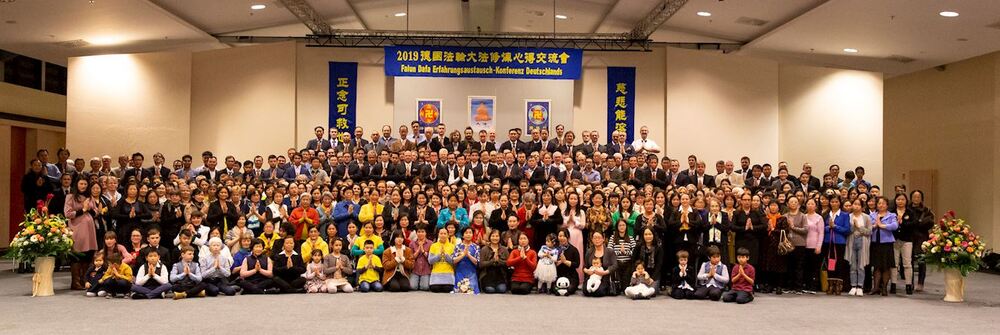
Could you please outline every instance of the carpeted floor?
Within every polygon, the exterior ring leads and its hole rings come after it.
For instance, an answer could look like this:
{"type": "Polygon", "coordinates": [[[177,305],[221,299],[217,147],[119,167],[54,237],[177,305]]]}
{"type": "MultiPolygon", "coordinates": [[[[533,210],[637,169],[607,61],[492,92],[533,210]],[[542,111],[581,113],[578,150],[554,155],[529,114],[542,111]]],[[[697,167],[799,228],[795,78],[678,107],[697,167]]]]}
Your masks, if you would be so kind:
{"type": "Polygon", "coordinates": [[[30,274],[13,274],[6,263],[0,277],[0,334],[104,334],[125,333],[168,334],[303,333],[314,330],[337,334],[355,334],[373,330],[382,331],[401,330],[408,334],[472,333],[478,334],[611,333],[631,334],[684,333],[696,334],[845,333],[886,334],[923,334],[940,332],[974,334],[994,333],[1000,318],[1000,276],[973,273],[967,280],[967,302],[959,304],[943,303],[942,274],[934,273],[928,279],[927,292],[913,296],[879,297],[840,297],[797,295],[760,295],[751,304],[740,306],[707,301],[676,301],[665,296],[646,301],[630,301],[623,297],[593,298],[576,297],[489,295],[469,296],[423,293],[393,293],[244,296],[196,299],[140,301],[121,299],[85,298],[81,292],[68,290],[68,273],[56,273],[56,297],[30,298],[30,274]]]}

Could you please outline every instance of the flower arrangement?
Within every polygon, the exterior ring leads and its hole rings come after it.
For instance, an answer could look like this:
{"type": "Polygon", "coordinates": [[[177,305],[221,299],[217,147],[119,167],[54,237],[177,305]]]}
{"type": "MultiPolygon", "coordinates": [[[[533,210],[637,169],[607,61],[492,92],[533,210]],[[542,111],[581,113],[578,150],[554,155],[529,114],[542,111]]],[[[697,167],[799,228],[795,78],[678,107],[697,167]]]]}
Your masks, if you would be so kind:
{"type": "Polygon", "coordinates": [[[927,265],[936,265],[941,268],[951,268],[959,270],[963,276],[967,276],[969,272],[977,271],[982,262],[981,260],[985,250],[985,244],[978,235],[972,233],[969,226],[965,224],[965,220],[957,218],[954,211],[948,211],[930,231],[929,240],[922,243],[921,247],[924,253],[921,257],[927,265]]]}
{"type": "Polygon", "coordinates": [[[47,205],[52,197],[51,193],[45,202],[39,200],[37,206],[25,215],[25,221],[19,224],[20,230],[11,242],[7,256],[21,262],[30,262],[39,257],[61,257],[73,254],[72,250],[73,242],[71,230],[67,226],[67,219],[61,215],[48,215],[47,205]]]}

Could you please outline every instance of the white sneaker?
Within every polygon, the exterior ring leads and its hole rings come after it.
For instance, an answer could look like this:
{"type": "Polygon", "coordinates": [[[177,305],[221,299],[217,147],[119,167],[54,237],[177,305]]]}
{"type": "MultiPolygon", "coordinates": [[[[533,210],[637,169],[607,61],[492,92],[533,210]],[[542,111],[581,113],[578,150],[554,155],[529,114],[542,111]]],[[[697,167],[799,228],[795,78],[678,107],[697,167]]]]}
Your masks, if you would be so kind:
{"type": "Polygon", "coordinates": [[[97,294],[98,297],[103,297],[107,296],[107,292],[102,290],[101,292],[100,290],[97,294]]]}
{"type": "Polygon", "coordinates": [[[863,290],[862,288],[858,288],[856,293],[855,295],[860,297],[863,296],[864,296],[863,290]]]}
{"type": "Polygon", "coordinates": [[[86,292],[86,297],[96,297],[97,295],[97,293],[93,292],[86,292]]]}
{"type": "Polygon", "coordinates": [[[857,291],[857,290],[856,286],[855,288],[852,288],[847,295],[852,296],[856,295],[857,291]]]}

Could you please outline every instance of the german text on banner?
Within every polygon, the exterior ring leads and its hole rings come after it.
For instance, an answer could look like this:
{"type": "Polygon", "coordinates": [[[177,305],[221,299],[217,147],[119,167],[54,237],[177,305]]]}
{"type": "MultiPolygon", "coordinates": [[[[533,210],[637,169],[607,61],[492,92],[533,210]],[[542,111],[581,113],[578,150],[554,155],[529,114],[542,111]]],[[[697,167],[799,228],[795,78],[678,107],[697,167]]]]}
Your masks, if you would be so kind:
{"type": "Polygon", "coordinates": [[[627,136],[626,143],[632,143],[634,136],[634,116],[635,108],[634,104],[635,90],[635,67],[607,67],[607,99],[608,103],[607,114],[607,137],[610,141],[610,134],[615,131],[624,132],[627,136]]]}
{"type": "Polygon", "coordinates": [[[525,48],[473,48],[434,46],[390,46],[384,48],[385,56],[385,72],[387,76],[454,77],[537,79],[567,79],[574,80],[580,78],[582,62],[582,49],[525,48]]]}
{"type": "Polygon", "coordinates": [[[358,63],[352,62],[329,62],[329,128],[335,128],[342,132],[352,133],[356,124],[357,75],[357,69],[358,63]]]}

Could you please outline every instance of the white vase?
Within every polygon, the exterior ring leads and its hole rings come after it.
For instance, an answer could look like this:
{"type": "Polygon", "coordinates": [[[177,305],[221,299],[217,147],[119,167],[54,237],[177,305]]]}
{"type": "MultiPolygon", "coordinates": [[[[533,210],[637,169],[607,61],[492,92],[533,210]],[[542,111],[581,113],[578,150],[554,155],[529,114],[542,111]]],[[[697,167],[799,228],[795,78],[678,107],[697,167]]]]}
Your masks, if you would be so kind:
{"type": "Polygon", "coordinates": [[[32,297],[39,297],[50,296],[54,295],[53,286],[53,274],[55,266],[55,257],[37,257],[35,260],[35,273],[32,278],[32,297]]]}
{"type": "Polygon", "coordinates": [[[944,269],[945,283],[945,288],[946,294],[943,300],[946,302],[964,302],[965,278],[958,269],[947,268],[944,269]]]}

